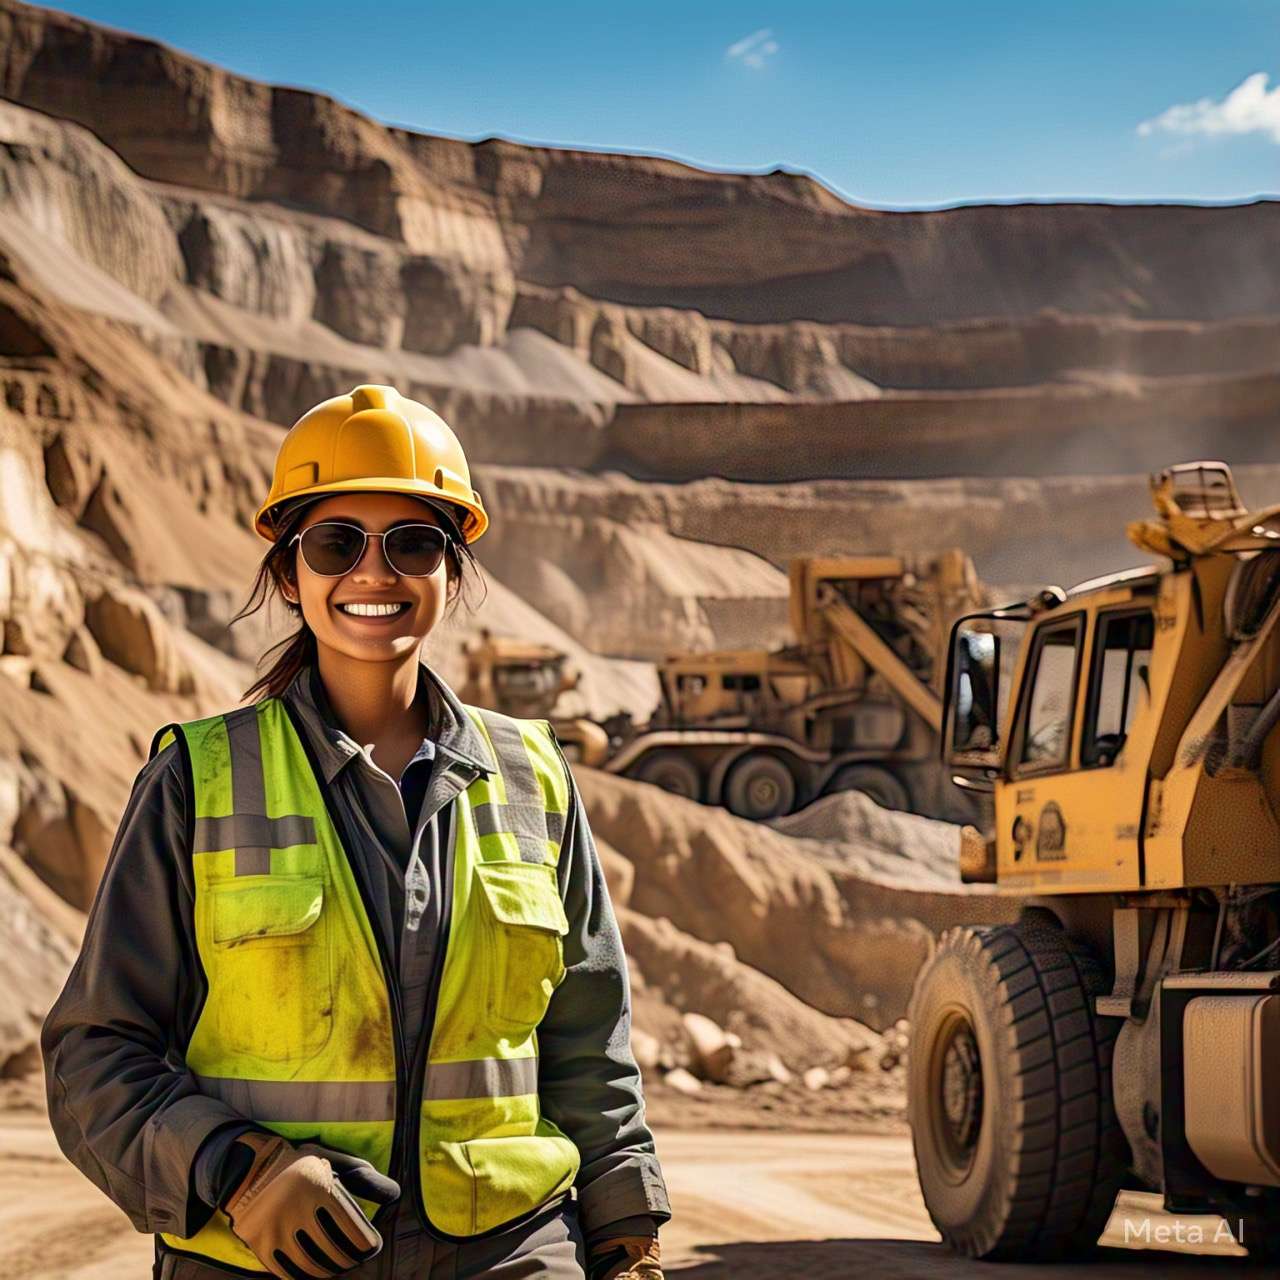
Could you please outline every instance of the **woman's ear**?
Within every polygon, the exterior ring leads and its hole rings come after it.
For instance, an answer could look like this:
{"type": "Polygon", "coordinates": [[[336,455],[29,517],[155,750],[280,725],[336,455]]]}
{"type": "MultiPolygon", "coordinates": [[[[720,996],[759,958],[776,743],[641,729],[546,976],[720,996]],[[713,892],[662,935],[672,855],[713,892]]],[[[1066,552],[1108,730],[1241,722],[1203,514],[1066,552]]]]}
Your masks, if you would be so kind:
{"type": "Polygon", "coordinates": [[[277,586],[284,598],[291,603],[298,603],[299,597],[297,585],[296,564],[287,559],[278,566],[277,586]]]}

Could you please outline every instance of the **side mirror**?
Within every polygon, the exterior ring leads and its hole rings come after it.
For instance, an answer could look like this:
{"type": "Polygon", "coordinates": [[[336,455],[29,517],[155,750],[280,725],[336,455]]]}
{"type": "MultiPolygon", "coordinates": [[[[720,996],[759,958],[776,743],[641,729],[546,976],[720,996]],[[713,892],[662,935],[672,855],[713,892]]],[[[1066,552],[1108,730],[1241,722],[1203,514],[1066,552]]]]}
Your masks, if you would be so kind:
{"type": "Polygon", "coordinates": [[[952,662],[953,684],[950,690],[950,754],[952,763],[994,767],[999,761],[1000,653],[1000,637],[989,632],[960,627],[954,632],[952,662]]]}

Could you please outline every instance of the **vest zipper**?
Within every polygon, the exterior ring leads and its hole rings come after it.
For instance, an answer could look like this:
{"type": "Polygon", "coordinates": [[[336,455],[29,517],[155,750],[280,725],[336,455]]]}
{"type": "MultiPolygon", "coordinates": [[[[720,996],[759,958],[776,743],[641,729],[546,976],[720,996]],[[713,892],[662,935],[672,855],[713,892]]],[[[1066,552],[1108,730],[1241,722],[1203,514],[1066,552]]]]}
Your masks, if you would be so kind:
{"type": "Polygon", "coordinates": [[[415,1214],[429,1236],[439,1235],[427,1217],[421,1171],[421,1106],[425,1084],[426,1064],[433,1035],[439,993],[450,933],[453,904],[453,884],[456,867],[455,849],[458,836],[456,813],[451,807],[457,799],[457,792],[441,807],[440,813],[448,815],[441,879],[440,930],[434,951],[431,981],[423,1012],[422,1025],[410,1068],[410,1104],[406,1127],[408,1137],[412,1137],[412,1189],[415,1214]]]}
{"type": "MultiPolygon", "coordinates": [[[[399,988],[386,949],[363,870],[357,862],[346,856],[374,940],[383,974],[391,1016],[395,1065],[395,1114],[390,1165],[392,1172],[399,1167],[401,1126],[405,1090],[408,1054],[404,1041],[403,1016],[399,988]]],[[[317,781],[327,811],[345,855],[348,849],[355,847],[348,829],[331,797],[331,792],[306,734],[287,699],[281,699],[317,781]]],[[[389,1275],[394,1275],[395,1245],[394,1230],[387,1239],[384,1235],[384,1253],[389,1275]]],[[[374,1220],[391,1217],[395,1204],[381,1207],[374,1215],[374,1220]]],[[[416,1180],[418,1160],[413,1161],[416,1180]]]]}

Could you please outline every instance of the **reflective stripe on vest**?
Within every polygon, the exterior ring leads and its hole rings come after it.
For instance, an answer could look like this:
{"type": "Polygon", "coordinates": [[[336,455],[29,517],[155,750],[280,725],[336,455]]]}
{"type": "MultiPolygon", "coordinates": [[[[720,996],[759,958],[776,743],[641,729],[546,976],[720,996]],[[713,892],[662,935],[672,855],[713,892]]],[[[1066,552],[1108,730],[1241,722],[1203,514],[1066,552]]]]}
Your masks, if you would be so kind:
{"type": "MultiPolygon", "coordinates": [[[[390,1003],[376,941],[349,861],[326,807],[322,788],[282,701],[270,697],[248,708],[171,727],[156,739],[153,754],[181,732],[191,761],[195,811],[193,851],[196,944],[209,988],[185,1057],[202,1091],[286,1138],[307,1138],[364,1157],[385,1173],[390,1169],[397,1099],[390,1003]]],[[[568,782],[548,724],[466,708],[492,746],[498,772],[478,778],[454,800],[452,909],[422,1092],[419,1151],[423,1210],[436,1232],[460,1238],[488,1231],[532,1209],[572,1185],[580,1160],[573,1142],[541,1114],[537,1091],[537,1027],[564,972],[562,936],[568,931],[556,871],[569,801],[568,782]]],[[[191,1239],[163,1236],[168,1246],[252,1271],[264,1270],[219,1212],[191,1239]]]]}

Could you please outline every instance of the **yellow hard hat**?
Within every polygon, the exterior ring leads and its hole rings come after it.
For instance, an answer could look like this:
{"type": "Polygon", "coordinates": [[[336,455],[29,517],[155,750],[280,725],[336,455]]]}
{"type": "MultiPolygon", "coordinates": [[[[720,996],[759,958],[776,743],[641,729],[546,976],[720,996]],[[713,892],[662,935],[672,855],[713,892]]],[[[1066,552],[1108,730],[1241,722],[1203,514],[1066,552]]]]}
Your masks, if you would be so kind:
{"type": "Polygon", "coordinates": [[[458,509],[463,537],[468,544],[483,534],[489,521],[478,493],[472,488],[467,460],[456,435],[440,416],[426,406],[403,396],[391,386],[361,385],[346,394],[322,402],[303,415],[286,434],[277,454],[270,493],[255,517],[254,527],[262,537],[274,541],[276,533],[274,522],[282,505],[301,497],[359,491],[389,492],[446,502],[458,509]]]}

